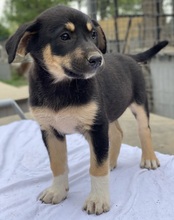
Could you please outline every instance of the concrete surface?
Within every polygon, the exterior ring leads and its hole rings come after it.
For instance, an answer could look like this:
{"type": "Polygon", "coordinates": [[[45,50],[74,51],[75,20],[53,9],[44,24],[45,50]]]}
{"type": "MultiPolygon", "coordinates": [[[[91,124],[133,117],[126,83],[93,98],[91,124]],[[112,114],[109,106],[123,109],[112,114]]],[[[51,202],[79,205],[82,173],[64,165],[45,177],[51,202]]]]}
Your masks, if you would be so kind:
{"type": "Polygon", "coordinates": [[[0,61],[0,80],[10,80],[11,78],[11,74],[10,65],[6,63],[0,61]]]}
{"type": "Polygon", "coordinates": [[[8,99],[19,100],[24,99],[29,96],[28,87],[28,86],[15,87],[4,83],[0,82],[0,99],[8,99]]]}
{"type": "MultiPolygon", "coordinates": [[[[0,100],[9,99],[15,100],[16,102],[20,107],[23,111],[24,112],[28,112],[28,98],[29,94],[28,90],[28,86],[16,87],[0,82],[0,100]]],[[[14,109],[10,106],[5,106],[0,108],[0,118],[3,117],[9,116],[15,114],[15,113],[14,109]]]]}

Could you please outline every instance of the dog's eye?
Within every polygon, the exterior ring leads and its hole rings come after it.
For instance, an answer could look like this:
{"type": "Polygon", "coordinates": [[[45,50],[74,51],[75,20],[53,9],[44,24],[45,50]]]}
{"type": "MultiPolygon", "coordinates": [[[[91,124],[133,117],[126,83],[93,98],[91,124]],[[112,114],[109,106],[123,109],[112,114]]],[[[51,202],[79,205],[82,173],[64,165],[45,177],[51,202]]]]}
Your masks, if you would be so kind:
{"type": "Polygon", "coordinates": [[[70,35],[67,33],[65,33],[60,36],[61,40],[65,41],[70,39],[70,35]]]}
{"type": "Polygon", "coordinates": [[[92,32],[92,39],[96,39],[97,35],[97,33],[94,29],[92,32]]]}

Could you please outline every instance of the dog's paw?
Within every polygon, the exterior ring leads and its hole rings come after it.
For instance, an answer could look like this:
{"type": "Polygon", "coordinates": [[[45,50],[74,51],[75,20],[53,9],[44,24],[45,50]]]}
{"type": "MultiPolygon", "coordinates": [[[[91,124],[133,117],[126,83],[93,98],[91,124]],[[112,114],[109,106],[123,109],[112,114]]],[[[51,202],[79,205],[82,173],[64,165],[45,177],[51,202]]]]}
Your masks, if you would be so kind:
{"type": "Polygon", "coordinates": [[[47,204],[57,204],[61,202],[62,200],[66,199],[67,195],[68,187],[68,176],[66,171],[64,174],[56,177],[54,177],[53,181],[52,186],[47,189],[43,191],[39,197],[39,199],[43,202],[47,204]]]}
{"type": "Polygon", "coordinates": [[[117,166],[116,162],[114,163],[110,163],[110,171],[113,171],[117,166]]]}
{"type": "Polygon", "coordinates": [[[143,157],[142,157],[140,165],[141,168],[152,169],[158,169],[156,168],[160,167],[160,165],[159,160],[155,157],[151,159],[147,159],[143,157]]]}
{"type": "Polygon", "coordinates": [[[109,188],[109,175],[99,177],[95,177],[91,175],[91,192],[84,205],[83,208],[88,214],[94,214],[99,215],[105,212],[109,211],[110,207],[109,188]]]}
{"type": "Polygon", "coordinates": [[[94,214],[99,215],[105,212],[108,212],[110,208],[109,201],[109,199],[105,197],[101,197],[100,195],[94,195],[90,194],[83,207],[83,211],[84,210],[89,214],[94,214]]]}
{"type": "Polygon", "coordinates": [[[42,193],[39,198],[43,203],[50,204],[48,203],[53,204],[57,204],[64,200],[65,198],[66,200],[67,194],[67,190],[66,192],[65,188],[60,187],[59,189],[59,186],[55,187],[56,186],[52,186],[50,187],[42,192],[42,193]]]}

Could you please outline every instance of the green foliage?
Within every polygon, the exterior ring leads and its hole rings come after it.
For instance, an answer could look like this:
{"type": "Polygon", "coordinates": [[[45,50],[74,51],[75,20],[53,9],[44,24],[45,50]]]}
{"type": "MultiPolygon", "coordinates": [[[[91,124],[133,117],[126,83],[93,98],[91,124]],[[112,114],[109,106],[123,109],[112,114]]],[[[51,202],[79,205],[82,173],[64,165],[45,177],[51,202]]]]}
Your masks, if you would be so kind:
{"type": "Polygon", "coordinates": [[[1,80],[1,81],[10,85],[18,87],[23,86],[28,84],[26,77],[22,76],[20,76],[17,72],[13,70],[12,74],[12,78],[9,80],[1,80]]]}
{"type": "Polygon", "coordinates": [[[134,14],[138,12],[141,7],[141,4],[142,0],[108,0],[97,0],[97,5],[98,11],[100,15],[101,19],[103,19],[107,17],[113,17],[115,14],[116,9],[120,15],[121,14],[134,14]],[[117,3],[117,10],[116,8],[116,1],[117,3]]]}
{"type": "Polygon", "coordinates": [[[0,25],[0,41],[3,40],[7,39],[8,38],[10,34],[8,29],[1,24],[0,25]]]}
{"type": "Polygon", "coordinates": [[[27,0],[6,0],[6,9],[5,11],[7,19],[9,22],[14,23],[14,22],[18,24],[19,25],[35,19],[36,16],[46,9],[56,5],[59,4],[67,4],[68,0],[27,0]]]}
{"type": "Polygon", "coordinates": [[[141,4],[142,4],[142,0],[118,0],[119,13],[122,14],[120,13],[129,14],[134,14],[138,12],[139,10],[140,12],[141,4]]]}
{"type": "MultiPolygon", "coordinates": [[[[6,0],[6,7],[5,12],[7,20],[11,23],[12,28],[17,25],[17,26],[32,20],[39,14],[46,9],[56,5],[59,4],[65,4],[65,5],[72,1],[73,0],[19,0],[6,0]]],[[[107,17],[113,17],[115,14],[115,0],[96,0],[97,2],[98,13],[99,13],[101,18],[103,19],[107,17]]],[[[140,8],[141,2],[143,0],[117,0],[119,14],[125,13],[124,14],[136,13],[138,8],[140,8]]],[[[79,2],[79,0],[75,1],[79,2]]]]}

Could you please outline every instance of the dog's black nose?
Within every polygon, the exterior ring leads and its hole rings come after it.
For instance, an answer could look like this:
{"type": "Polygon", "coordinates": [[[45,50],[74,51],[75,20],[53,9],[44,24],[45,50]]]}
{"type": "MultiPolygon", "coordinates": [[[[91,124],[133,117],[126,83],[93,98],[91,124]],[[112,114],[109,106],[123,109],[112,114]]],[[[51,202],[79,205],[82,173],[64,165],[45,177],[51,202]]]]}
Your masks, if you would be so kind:
{"type": "Polygon", "coordinates": [[[101,66],[102,62],[102,56],[99,54],[94,54],[90,56],[89,55],[88,61],[91,67],[97,68],[97,67],[101,66]]]}

